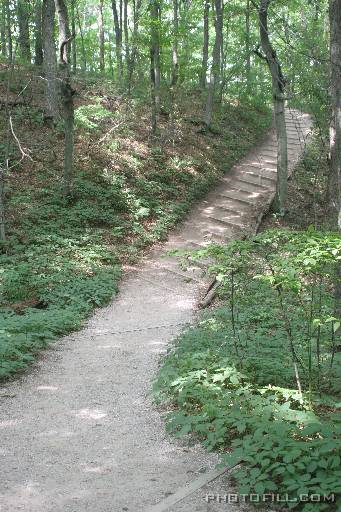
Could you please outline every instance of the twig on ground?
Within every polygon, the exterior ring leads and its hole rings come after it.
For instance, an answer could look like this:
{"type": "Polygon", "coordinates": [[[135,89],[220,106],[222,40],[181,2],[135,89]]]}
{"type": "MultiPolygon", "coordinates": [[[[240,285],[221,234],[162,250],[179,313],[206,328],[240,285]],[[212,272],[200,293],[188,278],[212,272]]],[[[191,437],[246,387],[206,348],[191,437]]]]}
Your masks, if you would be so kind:
{"type": "Polygon", "coordinates": [[[25,157],[33,161],[32,157],[27,153],[24,150],[19,140],[14,131],[11,114],[10,116],[9,114],[9,122],[11,130],[11,132],[17,144],[22,157],[20,161],[22,161],[25,157]]]}
{"type": "Polygon", "coordinates": [[[105,140],[112,132],[125,122],[126,121],[122,121],[110,128],[110,130],[100,139],[99,140],[97,144],[99,144],[105,140]]]}

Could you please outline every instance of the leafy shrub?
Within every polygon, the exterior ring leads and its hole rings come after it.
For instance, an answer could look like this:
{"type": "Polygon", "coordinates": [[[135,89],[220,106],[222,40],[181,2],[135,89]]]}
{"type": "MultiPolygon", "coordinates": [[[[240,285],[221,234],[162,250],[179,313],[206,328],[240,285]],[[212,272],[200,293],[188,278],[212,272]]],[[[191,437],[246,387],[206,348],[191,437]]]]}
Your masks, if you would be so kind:
{"type": "Polygon", "coordinates": [[[341,356],[336,350],[335,329],[341,320],[334,317],[332,279],[334,266],[341,259],[341,236],[337,233],[324,233],[310,229],[305,232],[270,231],[249,240],[232,242],[227,246],[214,246],[198,251],[196,257],[214,259],[211,267],[221,282],[221,306],[212,312],[206,313],[197,325],[183,333],[165,359],[154,388],[156,399],[172,405],[167,416],[167,428],[179,435],[194,433],[209,450],[220,450],[223,464],[242,462],[242,467],[234,473],[243,494],[276,493],[295,497],[305,494],[307,502],[289,502],[288,506],[298,506],[305,511],[335,509],[341,502],[309,503],[309,496],[316,494],[328,495],[340,493],[341,417],[340,407],[341,387],[341,356]]]}
{"type": "Polygon", "coordinates": [[[101,105],[99,104],[91,104],[87,105],[83,105],[75,109],[75,123],[76,127],[83,128],[90,131],[98,130],[100,122],[113,116],[112,112],[111,112],[101,105]]]}

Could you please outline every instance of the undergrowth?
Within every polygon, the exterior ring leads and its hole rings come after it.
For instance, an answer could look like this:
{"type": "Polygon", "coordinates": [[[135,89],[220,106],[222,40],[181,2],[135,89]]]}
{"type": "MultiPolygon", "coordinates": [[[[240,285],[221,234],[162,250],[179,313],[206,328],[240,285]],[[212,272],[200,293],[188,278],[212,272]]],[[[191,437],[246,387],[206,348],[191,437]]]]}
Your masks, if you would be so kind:
{"type": "Polygon", "coordinates": [[[163,362],[154,388],[156,399],[167,408],[167,428],[178,436],[193,433],[208,449],[220,451],[222,465],[242,464],[233,474],[241,494],[257,494],[261,503],[265,494],[282,497],[282,506],[307,511],[340,510],[341,478],[341,364],[340,321],[335,312],[333,289],[335,270],[341,259],[341,234],[310,228],[300,231],[291,231],[283,228],[268,230],[250,240],[232,242],[227,246],[215,245],[192,254],[193,258],[211,258],[210,269],[220,282],[220,305],[202,316],[199,322],[179,337],[163,362]]]}
{"type": "MultiPolygon", "coordinates": [[[[217,117],[217,133],[202,135],[192,120],[194,109],[201,107],[200,99],[184,97],[177,107],[178,115],[171,122],[166,115],[160,122],[161,136],[151,140],[149,130],[149,107],[144,98],[120,99],[112,83],[95,80],[76,83],[76,151],[75,174],[71,197],[66,201],[62,196],[62,132],[44,125],[42,113],[44,107],[42,86],[30,76],[20,77],[18,72],[11,85],[11,92],[16,97],[26,79],[30,82],[19,98],[24,104],[13,108],[11,113],[14,130],[23,147],[33,157],[22,161],[14,140],[0,140],[0,155],[9,159],[10,173],[6,176],[7,240],[1,247],[0,266],[0,378],[4,378],[27,366],[41,348],[60,336],[78,328],[94,308],[106,304],[116,291],[122,262],[133,262],[147,245],[164,238],[170,227],[181,220],[193,201],[203,195],[219,176],[228,169],[259,138],[270,123],[269,112],[256,106],[225,105],[217,117]],[[25,103],[26,94],[31,104],[25,103]]],[[[1,122],[1,133],[6,134],[5,118],[1,122]]]]}

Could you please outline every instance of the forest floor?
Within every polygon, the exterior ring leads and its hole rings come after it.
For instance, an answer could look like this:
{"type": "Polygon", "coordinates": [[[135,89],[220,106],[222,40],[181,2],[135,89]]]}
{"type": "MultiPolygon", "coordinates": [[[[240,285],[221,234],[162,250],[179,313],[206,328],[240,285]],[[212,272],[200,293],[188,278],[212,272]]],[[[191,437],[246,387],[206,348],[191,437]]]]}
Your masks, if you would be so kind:
{"type": "Polygon", "coordinates": [[[27,367],[39,351],[52,340],[79,327],[94,308],[105,305],[116,291],[122,265],[133,264],[149,244],[165,238],[169,229],[182,219],[195,200],[202,196],[262,135],[271,121],[268,110],[232,102],[224,106],[216,117],[214,132],[203,133],[201,129],[202,99],[200,91],[178,92],[176,104],[171,107],[166,93],[160,117],[160,136],[151,138],[148,98],[141,96],[129,98],[120,93],[110,80],[87,76],[75,78],[75,173],[71,200],[65,201],[62,196],[63,132],[61,123],[54,130],[44,122],[44,82],[35,70],[17,69],[12,72],[3,67],[0,71],[0,105],[4,113],[9,103],[14,136],[3,115],[0,121],[0,161],[8,159],[10,169],[6,177],[7,241],[1,246],[0,321],[7,326],[0,333],[1,379],[27,367]]]}
{"type": "MultiPolygon", "coordinates": [[[[2,469],[2,510],[6,512],[18,510],[60,512],[94,510],[101,512],[165,510],[165,499],[176,501],[177,491],[204,474],[217,463],[216,456],[205,452],[199,444],[175,441],[165,433],[161,416],[152,404],[149,394],[160,356],[166,352],[168,342],[193,320],[199,295],[208,283],[200,267],[187,263],[186,270],[178,266],[169,255],[171,249],[197,247],[213,240],[239,237],[256,222],[260,204],[264,204],[274,189],[274,180],[276,148],[273,131],[219,182],[218,186],[193,211],[189,218],[163,246],[154,248],[136,268],[127,267],[118,297],[106,308],[98,310],[84,329],[64,339],[42,355],[34,366],[19,379],[8,383],[2,390],[3,409],[1,423],[3,433],[1,450],[6,462],[2,469]],[[160,508],[153,508],[156,503],[161,503],[160,508]]],[[[224,479],[203,487],[194,494],[166,509],[173,512],[192,511],[219,511],[224,505],[216,502],[206,503],[205,494],[219,493],[224,494],[233,487],[224,479]]],[[[292,162],[296,161],[302,149],[294,126],[290,129],[292,142],[292,162]]],[[[210,149],[206,136],[198,134],[195,128],[195,140],[203,138],[201,150],[206,160],[210,149]]],[[[225,167],[224,155],[214,153],[219,159],[215,164],[220,174],[225,167]]],[[[228,139],[233,147],[239,144],[240,132],[238,128],[233,139],[228,139]]],[[[229,505],[231,510],[249,507],[229,505]]],[[[213,146],[216,142],[216,134],[210,141],[213,146]]],[[[221,144],[225,144],[226,132],[221,144]]]]}

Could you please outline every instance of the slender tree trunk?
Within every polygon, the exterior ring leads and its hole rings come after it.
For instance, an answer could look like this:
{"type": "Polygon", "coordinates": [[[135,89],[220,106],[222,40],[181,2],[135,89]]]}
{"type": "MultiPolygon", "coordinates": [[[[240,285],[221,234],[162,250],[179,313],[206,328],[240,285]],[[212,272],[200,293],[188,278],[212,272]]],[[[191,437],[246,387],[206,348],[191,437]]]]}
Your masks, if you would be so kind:
{"type": "Polygon", "coordinates": [[[228,46],[229,34],[229,30],[230,18],[227,18],[225,25],[226,25],[225,39],[224,42],[221,47],[221,82],[219,90],[219,104],[222,104],[224,92],[226,85],[227,80],[226,75],[227,50],[228,46]]]}
{"type": "Polygon", "coordinates": [[[6,35],[6,11],[5,2],[3,1],[1,5],[1,24],[0,28],[1,34],[1,55],[5,58],[7,54],[6,35]]]}
{"type": "Polygon", "coordinates": [[[110,35],[110,33],[109,32],[108,39],[108,54],[109,68],[110,74],[113,78],[114,76],[114,71],[112,53],[112,45],[110,35]]]}
{"type": "Polygon", "coordinates": [[[250,0],[246,0],[245,26],[246,33],[245,38],[246,63],[246,84],[247,93],[250,94],[252,86],[251,83],[251,52],[250,29],[250,0]]]}
{"type": "MultiPolygon", "coordinates": [[[[331,83],[330,89],[331,109],[330,136],[330,168],[328,193],[329,205],[334,230],[341,231],[341,85],[341,0],[329,0],[330,38],[331,83]]],[[[335,316],[341,320],[341,263],[337,261],[335,272],[334,284],[335,316]]],[[[341,329],[339,328],[336,334],[339,347],[341,343],[341,329]]]]}
{"type": "Polygon", "coordinates": [[[26,61],[29,62],[31,61],[30,36],[29,29],[29,25],[30,11],[29,6],[27,0],[18,0],[17,7],[17,13],[19,32],[19,45],[21,57],[26,61]]]}
{"type": "Polygon", "coordinates": [[[272,88],[274,111],[277,140],[277,175],[276,194],[273,206],[273,210],[280,213],[284,213],[287,194],[288,168],[287,137],[285,115],[285,83],[280,64],[275,51],[272,46],[270,41],[268,29],[268,7],[272,0],[261,0],[259,10],[259,17],[260,37],[263,50],[272,78],[272,88]]]}
{"type": "Polygon", "coordinates": [[[105,60],[104,39],[104,33],[103,12],[103,0],[100,0],[98,6],[98,27],[99,49],[99,63],[100,71],[104,73],[105,67],[105,60]]]}
{"type": "Polygon", "coordinates": [[[8,53],[8,58],[9,62],[13,62],[13,53],[12,32],[12,20],[10,6],[9,0],[2,0],[5,2],[6,22],[7,43],[8,53]]]}
{"type": "Polygon", "coordinates": [[[219,82],[220,74],[220,64],[221,48],[223,41],[223,13],[222,0],[215,0],[215,39],[212,57],[212,64],[210,74],[210,78],[208,90],[208,94],[206,103],[206,107],[204,117],[204,122],[207,127],[210,126],[212,119],[214,99],[216,88],[219,82]]]}
{"type": "Polygon", "coordinates": [[[68,48],[71,40],[68,15],[67,7],[63,0],[55,0],[58,18],[59,34],[59,64],[60,86],[61,101],[63,110],[64,130],[65,141],[64,152],[64,162],[63,191],[66,198],[70,196],[73,177],[74,132],[74,116],[73,93],[70,76],[69,61],[69,53],[68,48]]]}
{"type": "Polygon", "coordinates": [[[41,0],[36,0],[35,5],[35,61],[35,65],[40,66],[43,64],[43,59],[42,36],[42,4],[41,0]]]}
{"type": "Polygon", "coordinates": [[[129,71],[130,52],[129,41],[128,19],[128,0],[124,0],[124,18],[123,22],[124,36],[125,57],[126,67],[126,77],[128,77],[129,71]]]}
{"type": "Polygon", "coordinates": [[[121,81],[122,77],[122,69],[123,65],[122,58],[122,35],[118,13],[116,2],[116,0],[112,0],[112,8],[114,20],[115,36],[116,53],[117,65],[117,70],[118,80],[121,81]]]}
{"type": "Polygon", "coordinates": [[[5,241],[6,239],[5,226],[5,195],[4,191],[5,187],[5,168],[2,162],[0,162],[0,241],[5,241]]]}
{"type": "Polygon", "coordinates": [[[179,28],[178,11],[178,0],[173,0],[173,35],[172,58],[172,74],[171,85],[172,87],[176,86],[178,79],[179,70],[178,55],[178,32],[179,28]]]}
{"type": "Polygon", "coordinates": [[[122,78],[123,80],[124,68],[123,47],[123,0],[119,0],[119,22],[120,32],[121,56],[121,72],[122,78]]]}
{"type": "Polygon", "coordinates": [[[134,1],[133,6],[133,15],[134,19],[133,24],[134,24],[133,31],[132,43],[132,47],[128,64],[128,93],[131,94],[132,81],[135,65],[137,54],[137,45],[138,33],[139,21],[141,5],[141,0],[134,1]]]}
{"type": "Polygon", "coordinates": [[[330,49],[331,71],[331,85],[330,89],[331,109],[330,138],[330,170],[328,187],[329,203],[335,229],[341,229],[341,0],[330,0],[329,4],[330,30],[330,49]]]}
{"type": "Polygon", "coordinates": [[[87,67],[86,53],[85,50],[84,33],[83,31],[82,24],[78,8],[78,6],[76,6],[77,23],[78,23],[79,32],[81,40],[81,44],[82,64],[82,71],[85,72],[87,67]]]}
{"type": "Polygon", "coordinates": [[[71,25],[71,38],[72,36],[71,44],[72,66],[72,71],[75,75],[77,68],[77,57],[76,36],[76,27],[75,6],[75,1],[77,0],[71,0],[70,3],[71,25]]]}
{"type": "Polygon", "coordinates": [[[152,133],[156,135],[157,129],[157,118],[160,106],[160,57],[159,34],[159,27],[160,7],[159,0],[151,0],[150,4],[151,24],[151,48],[150,52],[151,66],[151,87],[152,109],[152,133]]]}
{"type": "MultiPolygon", "coordinates": [[[[70,53],[69,49],[70,47],[71,35],[69,25],[69,20],[67,8],[64,0],[55,0],[56,13],[58,18],[59,38],[59,48],[58,46],[59,54],[59,65],[64,64],[69,64],[70,60],[70,53]]],[[[68,68],[67,67],[62,69],[68,68]]]]}
{"type": "Polygon", "coordinates": [[[209,18],[210,0],[205,0],[203,20],[204,20],[204,34],[203,51],[202,62],[200,78],[200,86],[203,90],[206,88],[207,78],[208,57],[209,45],[209,18]]]}
{"type": "Polygon", "coordinates": [[[55,123],[59,117],[58,100],[56,75],[57,73],[56,53],[54,35],[55,4],[53,0],[43,0],[43,18],[42,22],[43,26],[43,38],[44,60],[43,60],[46,82],[46,101],[47,105],[45,118],[55,123]]]}

